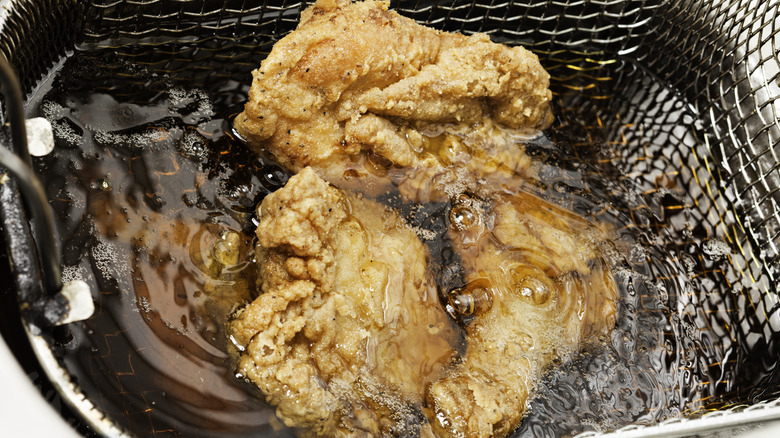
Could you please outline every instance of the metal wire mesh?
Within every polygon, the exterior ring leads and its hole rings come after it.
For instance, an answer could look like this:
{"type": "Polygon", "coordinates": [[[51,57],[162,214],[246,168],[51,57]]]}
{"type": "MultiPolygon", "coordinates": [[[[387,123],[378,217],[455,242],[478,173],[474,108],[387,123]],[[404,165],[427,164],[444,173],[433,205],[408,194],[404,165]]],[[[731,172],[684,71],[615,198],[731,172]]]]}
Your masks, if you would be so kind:
{"type": "MultiPolygon", "coordinates": [[[[642,193],[647,202],[616,206],[678,263],[689,268],[689,283],[663,305],[678,311],[664,314],[656,302],[659,289],[672,290],[677,286],[667,273],[649,268],[645,274],[657,290],[641,292],[626,301],[638,318],[668,318],[670,330],[662,339],[642,339],[642,326],[624,321],[624,332],[636,337],[635,345],[670,342],[669,356],[692,358],[664,374],[671,380],[667,400],[685,398],[697,400],[679,408],[682,415],[701,414],[710,409],[774,399],[780,393],[778,276],[780,267],[780,1],[738,0],[702,0],[420,1],[401,1],[391,4],[402,14],[441,30],[488,33],[496,41],[525,45],[536,52],[553,79],[552,87],[563,111],[558,132],[570,136],[573,156],[595,156],[621,173],[618,179],[642,193]],[[731,251],[724,260],[712,256],[707,246],[718,239],[726,242],[731,251]],[[725,361],[708,365],[694,358],[717,351],[725,361]]],[[[18,2],[0,37],[0,47],[18,67],[29,91],[66,48],[112,55],[192,86],[211,89],[248,83],[250,74],[277,40],[293,29],[306,2],[281,2],[153,0],[119,1],[95,0],[87,2],[18,2]],[[72,40],[35,36],[34,23],[53,23],[54,35],[75,35],[72,40]],[[47,50],[18,50],[23,45],[47,50]]],[[[540,390],[554,392],[555,385],[606,397],[610,388],[591,388],[585,380],[557,374],[540,390]]],[[[626,422],[649,424],[670,418],[641,410],[626,414],[626,422]]],[[[598,421],[600,412],[581,412],[574,422],[598,421]]],[[[518,433],[533,433],[533,418],[518,433]]],[[[631,388],[631,382],[614,382],[617,388],[631,388]]],[[[554,409],[537,400],[536,410],[554,409]]],[[[595,429],[610,430],[613,426],[601,424],[595,429]]],[[[636,395],[638,405],[650,406],[636,395]]],[[[573,365],[588,368],[588,362],[573,365]]]]}

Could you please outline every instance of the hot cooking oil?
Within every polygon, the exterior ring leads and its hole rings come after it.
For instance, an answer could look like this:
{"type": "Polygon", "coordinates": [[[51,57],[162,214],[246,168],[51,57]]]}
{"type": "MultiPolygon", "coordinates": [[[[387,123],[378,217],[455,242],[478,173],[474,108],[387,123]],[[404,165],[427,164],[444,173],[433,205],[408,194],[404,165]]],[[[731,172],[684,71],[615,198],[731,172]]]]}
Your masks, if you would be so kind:
{"type": "MultiPolygon", "coordinates": [[[[54,127],[57,146],[53,153],[34,162],[58,217],[58,230],[64,246],[63,271],[67,279],[84,279],[96,292],[96,316],[73,327],[74,339],[62,353],[64,363],[88,397],[122,427],[140,436],[166,432],[198,436],[289,435],[256,389],[234,376],[235,362],[224,324],[231,313],[257,295],[254,267],[254,207],[267,194],[283,186],[289,175],[272,161],[249,150],[232,131],[230,121],[248,92],[249,80],[222,79],[193,86],[146,65],[100,51],[77,51],[40,86],[28,105],[29,114],[46,117],[54,127]]],[[[733,325],[737,285],[731,284],[733,254],[704,202],[668,164],[680,148],[696,148],[695,114],[662,84],[628,61],[594,63],[591,70],[574,68],[577,62],[593,62],[572,56],[564,62],[560,53],[541,58],[553,75],[557,122],[540,137],[516,139],[529,161],[509,167],[510,175],[533,165],[534,173],[523,172],[523,189],[610,231],[602,256],[620,288],[614,331],[587,345],[572,359],[555,363],[540,382],[517,436],[570,435],[586,430],[609,430],[630,424],[647,424],[741,401],[760,377],[740,378],[741,363],[752,354],[737,348],[733,325]],[[648,88],[678,104],[662,116],[653,113],[648,88]]],[[[440,291],[442,302],[462,325],[493,301],[465,284],[462,263],[448,241],[448,229],[474,225],[479,216],[460,200],[412,204],[389,192],[378,199],[399,211],[418,232],[431,252],[430,269],[440,291]]],[[[432,133],[429,143],[446,155],[449,145],[432,133]]]]}

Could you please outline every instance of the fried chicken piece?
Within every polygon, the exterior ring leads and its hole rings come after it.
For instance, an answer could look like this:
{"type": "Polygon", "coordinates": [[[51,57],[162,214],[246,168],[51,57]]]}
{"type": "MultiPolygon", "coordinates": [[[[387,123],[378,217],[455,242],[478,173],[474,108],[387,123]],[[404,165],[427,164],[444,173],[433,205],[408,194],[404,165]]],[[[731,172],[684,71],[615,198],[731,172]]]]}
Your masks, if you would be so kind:
{"type": "MultiPolygon", "coordinates": [[[[288,424],[302,425],[319,434],[359,432],[405,434],[390,426],[407,412],[394,406],[418,406],[424,393],[423,411],[439,436],[505,436],[520,424],[528,397],[546,367],[571,355],[586,341],[614,324],[616,286],[596,251],[603,233],[583,219],[519,190],[534,170],[520,143],[551,124],[549,77],[534,55],[522,48],[494,44],[484,35],[463,36],[429,29],[387,10],[387,3],[371,1],[319,0],[302,14],[298,29],[278,42],[254,75],[248,103],[235,121],[236,131],[258,151],[267,151],[291,171],[312,166],[321,177],[338,187],[374,196],[395,185],[405,202],[454,201],[452,242],[465,267],[467,286],[450,294],[452,308],[475,316],[466,329],[466,352],[444,377],[436,366],[433,373],[413,375],[414,367],[399,362],[400,355],[371,363],[357,346],[364,338],[389,340],[376,316],[377,296],[355,279],[354,260],[375,260],[396,244],[355,242],[344,236],[350,221],[330,212],[320,223],[300,214],[287,218],[264,204],[263,212],[274,217],[261,220],[262,294],[233,324],[240,345],[248,345],[241,366],[263,390],[288,424]],[[464,192],[493,201],[483,214],[463,210],[464,192]],[[318,311],[338,319],[339,332],[331,335],[317,319],[318,311]],[[378,403],[364,388],[382,384],[393,403],[378,403]],[[277,242],[272,240],[286,227],[295,232],[277,242]],[[320,386],[307,384],[314,376],[323,381],[320,386]],[[336,368],[334,356],[346,365],[336,368]],[[350,275],[340,269],[347,262],[350,275]]],[[[442,353],[433,354],[424,346],[403,346],[405,360],[421,361],[413,355],[428,354],[438,368],[452,357],[450,327],[427,335],[442,353]]],[[[357,222],[376,223],[377,205],[349,197],[357,222]],[[356,205],[374,205],[362,218],[356,205]]],[[[430,307],[418,311],[447,328],[432,292],[418,293],[430,307]]],[[[403,296],[409,296],[411,280],[424,275],[400,273],[396,284],[406,284],[403,296]]],[[[310,199],[338,198],[349,199],[331,188],[310,199]]],[[[392,265],[386,265],[416,271],[415,264],[392,265]]],[[[402,254],[424,252],[411,247],[402,254]]],[[[409,339],[409,331],[392,342],[409,339]]],[[[380,227],[364,225],[366,231],[380,227]]]]}
{"type": "Polygon", "coordinates": [[[453,346],[458,340],[458,331],[439,303],[435,286],[426,272],[428,252],[414,233],[394,212],[375,202],[348,195],[324,182],[308,167],[290,179],[286,186],[265,198],[258,210],[257,249],[261,294],[235,317],[228,330],[241,351],[239,369],[251,381],[260,388],[286,425],[302,428],[310,436],[373,436],[414,434],[422,427],[428,427],[420,410],[425,386],[439,378],[454,354],[453,346]]]}
{"type": "Polygon", "coordinates": [[[518,132],[537,132],[551,124],[549,78],[535,55],[522,48],[493,43],[483,33],[467,36],[439,31],[422,26],[387,9],[389,3],[379,1],[320,0],[303,12],[297,29],[278,42],[254,74],[248,103],[235,120],[236,131],[258,150],[267,150],[284,166],[294,171],[311,165],[328,181],[342,188],[351,187],[370,192],[373,186],[383,187],[387,180],[374,178],[363,166],[367,155],[376,155],[393,166],[407,169],[432,168],[441,169],[445,165],[409,139],[420,137],[421,123],[456,123],[468,127],[487,118],[518,132]]]}
{"type": "Polygon", "coordinates": [[[552,364],[560,363],[595,336],[604,333],[614,325],[617,294],[616,284],[606,264],[598,257],[598,243],[604,239],[602,231],[575,215],[531,195],[521,193],[513,196],[505,195],[498,197],[490,213],[480,213],[477,205],[461,200],[453,211],[460,217],[461,227],[450,234],[468,272],[466,286],[449,294],[450,304],[461,314],[475,316],[467,328],[467,349],[460,363],[445,377],[433,383],[427,393],[428,414],[435,432],[439,437],[501,437],[511,433],[521,422],[529,395],[545,369],[552,364]],[[470,215],[458,208],[473,209],[470,215]]]}

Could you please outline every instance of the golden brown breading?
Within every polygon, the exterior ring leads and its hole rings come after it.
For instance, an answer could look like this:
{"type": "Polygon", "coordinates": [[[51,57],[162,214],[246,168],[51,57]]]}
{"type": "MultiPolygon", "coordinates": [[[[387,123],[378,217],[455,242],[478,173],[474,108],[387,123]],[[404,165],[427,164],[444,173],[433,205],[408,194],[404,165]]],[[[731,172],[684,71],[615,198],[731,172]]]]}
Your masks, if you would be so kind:
{"type": "Polygon", "coordinates": [[[453,357],[457,331],[439,303],[435,286],[426,272],[428,253],[413,231],[392,211],[375,202],[346,195],[323,181],[308,167],[289,180],[285,187],[266,197],[259,208],[257,257],[261,279],[261,294],[237,316],[229,328],[234,341],[242,350],[239,368],[246,377],[259,387],[287,425],[303,428],[311,435],[326,436],[409,435],[425,424],[420,411],[424,388],[439,376],[453,357]]]}
{"type": "Polygon", "coordinates": [[[528,194],[498,196],[490,212],[483,212],[468,199],[461,199],[453,211],[469,221],[460,220],[461,226],[450,233],[467,271],[467,286],[450,294],[450,304],[462,313],[476,315],[466,330],[467,349],[462,359],[447,376],[433,383],[427,392],[428,416],[438,437],[500,437],[509,434],[519,425],[524,413],[527,399],[545,368],[566,359],[592,337],[605,332],[614,325],[617,290],[610,272],[598,257],[597,246],[605,238],[601,231],[581,218],[528,194]]]}
{"type": "Polygon", "coordinates": [[[584,342],[614,324],[616,290],[613,278],[600,259],[598,245],[605,237],[603,231],[572,213],[520,191],[534,168],[521,143],[551,124],[549,77],[533,54],[520,47],[511,48],[490,42],[486,35],[463,36],[429,29],[387,10],[386,1],[319,0],[303,13],[297,30],[279,41],[255,73],[247,105],[235,121],[236,130],[257,150],[268,152],[289,170],[305,169],[282,190],[263,201],[257,233],[262,293],[231,325],[234,338],[242,348],[241,369],[266,395],[286,424],[304,428],[315,435],[408,435],[408,420],[421,405],[427,418],[418,429],[445,437],[504,436],[520,425],[528,397],[545,368],[577,351],[584,342]],[[426,250],[399,217],[376,204],[329,187],[315,173],[337,187],[373,196],[394,185],[405,202],[452,202],[450,240],[463,265],[468,286],[449,295],[453,309],[475,316],[465,329],[467,345],[463,356],[453,361],[454,330],[438,302],[432,281],[425,274],[426,250]]]}
{"type": "Polygon", "coordinates": [[[319,0],[304,12],[296,30],[278,42],[256,72],[244,111],[234,120],[237,131],[259,150],[268,151],[284,166],[294,171],[311,165],[330,182],[342,187],[352,179],[363,177],[368,180],[359,183],[361,190],[370,190],[365,184],[382,184],[353,162],[361,158],[361,151],[377,155],[399,168],[440,167],[444,165],[416,146],[409,138],[419,136],[419,122],[474,124],[488,118],[521,132],[537,132],[551,123],[549,77],[534,55],[521,47],[509,47],[491,42],[483,33],[470,36],[443,32],[422,26],[387,9],[388,3],[379,1],[319,0]]]}
{"type": "Polygon", "coordinates": [[[486,198],[491,198],[495,192],[515,192],[521,189],[528,178],[535,177],[535,170],[521,142],[524,138],[516,132],[497,125],[490,119],[485,118],[478,123],[469,125],[451,124],[444,126],[429,126],[424,130],[425,134],[408,138],[427,155],[416,168],[408,168],[388,175],[404,198],[419,203],[451,200],[466,192],[486,198]]]}

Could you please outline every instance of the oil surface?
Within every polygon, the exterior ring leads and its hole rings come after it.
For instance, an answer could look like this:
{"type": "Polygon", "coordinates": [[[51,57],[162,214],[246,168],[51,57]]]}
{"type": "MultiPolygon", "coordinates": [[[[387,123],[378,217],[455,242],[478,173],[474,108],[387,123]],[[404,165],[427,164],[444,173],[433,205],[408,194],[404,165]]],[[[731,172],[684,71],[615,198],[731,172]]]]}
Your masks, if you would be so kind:
{"type": "Polygon", "coordinates": [[[250,268],[253,206],[263,195],[283,185],[287,176],[277,167],[253,155],[225,134],[226,119],[231,113],[232,100],[240,98],[241,89],[215,103],[205,90],[180,88],[138,67],[78,54],[68,61],[36,103],[36,112],[52,121],[58,150],[36,163],[58,217],[63,242],[65,279],[85,279],[96,293],[96,315],[73,330],[75,338],[65,353],[65,361],[87,395],[122,427],[140,436],[164,432],[190,436],[274,434],[273,412],[251,386],[235,379],[224,330],[227,317],[236,306],[252,298],[255,271],[250,268]]]}
{"type": "MultiPolygon", "coordinates": [[[[121,426],[137,435],[228,436],[288,434],[255,389],[234,377],[234,363],[224,330],[228,314],[255,294],[252,261],[254,204],[285,183],[288,174],[230,137],[229,117],[246,95],[248,85],[223,80],[195,89],[135,63],[87,51],[77,52],[36,92],[27,111],[51,120],[58,146],[52,155],[35,161],[59,220],[66,279],[84,278],[95,292],[96,316],[72,327],[74,338],[62,351],[64,362],[89,398],[121,426]]],[[[593,75],[569,76],[553,68],[557,123],[543,137],[523,144],[539,169],[528,190],[592,221],[609,225],[613,231],[607,257],[620,289],[616,328],[573,360],[559,364],[545,374],[517,436],[573,435],[584,430],[610,430],[629,424],[648,424],[741,400],[752,383],[737,378],[744,353],[736,349],[734,284],[733,247],[719,237],[701,193],[691,190],[689,178],[669,163],[675,155],[664,155],[665,148],[686,150],[675,142],[695,134],[692,116],[663,86],[630,63],[611,63],[606,67],[614,80],[598,83],[596,87],[576,86],[591,80],[593,75]],[[660,120],[650,110],[629,112],[645,124],[620,118],[627,108],[644,108],[646,89],[674,103],[660,120]],[[682,129],[677,137],[667,134],[682,129]]],[[[448,202],[409,206],[390,195],[382,201],[395,207],[426,235],[439,288],[445,291],[462,286],[458,262],[445,240],[453,220],[465,220],[448,202]]]]}

